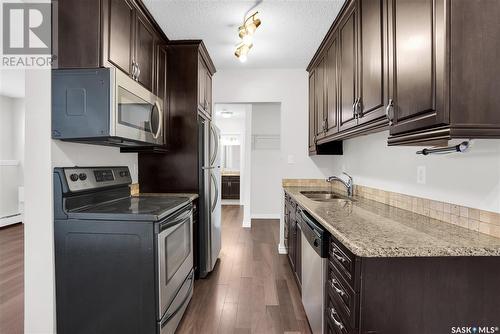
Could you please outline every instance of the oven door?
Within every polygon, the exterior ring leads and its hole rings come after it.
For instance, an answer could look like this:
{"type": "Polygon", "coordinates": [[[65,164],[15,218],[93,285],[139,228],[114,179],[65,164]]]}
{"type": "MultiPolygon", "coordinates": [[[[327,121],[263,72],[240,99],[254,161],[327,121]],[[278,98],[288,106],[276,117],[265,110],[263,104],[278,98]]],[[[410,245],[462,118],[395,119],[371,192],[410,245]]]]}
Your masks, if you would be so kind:
{"type": "Polygon", "coordinates": [[[193,267],[193,255],[192,234],[193,214],[192,205],[190,205],[168,219],[160,225],[158,237],[158,271],[159,293],[159,319],[161,319],[189,274],[193,267]]]}
{"type": "Polygon", "coordinates": [[[119,70],[115,70],[116,79],[115,92],[114,118],[115,136],[154,145],[161,145],[164,143],[163,136],[163,104],[161,100],[138,83],[127,76],[119,70]]]}

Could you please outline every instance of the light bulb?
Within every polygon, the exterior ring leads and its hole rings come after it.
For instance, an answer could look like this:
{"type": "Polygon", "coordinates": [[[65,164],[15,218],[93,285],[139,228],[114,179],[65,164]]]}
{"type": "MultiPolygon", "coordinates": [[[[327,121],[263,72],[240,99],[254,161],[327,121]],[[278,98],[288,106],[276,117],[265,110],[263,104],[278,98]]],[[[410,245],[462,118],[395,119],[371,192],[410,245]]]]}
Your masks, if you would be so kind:
{"type": "Polygon", "coordinates": [[[247,55],[245,54],[241,54],[239,58],[237,59],[241,60],[239,61],[243,63],[247,61],[247,55]]]}
{"type": "Polygon", "coordinates": [[[250,47],[252,45],[253,41],[253,36],[249,34],[245,34],[247,35],[244,35],[242,39],[242,43],[250,47]]]}

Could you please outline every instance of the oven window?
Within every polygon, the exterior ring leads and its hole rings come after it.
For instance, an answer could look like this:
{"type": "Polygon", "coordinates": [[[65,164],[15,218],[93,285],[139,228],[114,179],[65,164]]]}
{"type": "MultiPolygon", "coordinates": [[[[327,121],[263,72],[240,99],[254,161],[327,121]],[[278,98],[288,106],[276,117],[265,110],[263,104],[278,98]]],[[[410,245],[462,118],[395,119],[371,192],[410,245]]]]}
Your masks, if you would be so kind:
{"type": "Polygon", "coordinates": [[[151,124],[150,124],[153,105],[150,104],[131,93],[122,87],[118,87],[118,123],[123,125],[142,130],[147,132],[151,132],[151,124]]]}
{"type": "Polygon", "coordinates": [[[185,222],[181,224],[171,233],[165,238],[165,245],[166,269],[165,277],[166,275],[166,280],[165,284],[168,285],[169,281],[175,274],[180,267],[184,262],[189,255],[191,251],[191,241],[190,220],[186,220],[185,222]]]}

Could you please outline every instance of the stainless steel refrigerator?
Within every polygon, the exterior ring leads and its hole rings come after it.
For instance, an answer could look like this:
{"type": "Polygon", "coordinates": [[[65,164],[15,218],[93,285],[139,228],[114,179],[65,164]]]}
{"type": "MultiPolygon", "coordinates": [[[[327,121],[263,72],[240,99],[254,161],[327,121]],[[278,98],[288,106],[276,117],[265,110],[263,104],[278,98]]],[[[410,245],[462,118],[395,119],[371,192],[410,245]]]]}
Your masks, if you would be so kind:
{"type": "Polygon", "coordinates": [[[219,256],[221,247],[221,161],[220,131],[211,121],[199,116],[199,134],[200,146],[199,158],[200,202],[199,248],[199,271],[200,277],[204,277],[213,270],[219,256]]]}

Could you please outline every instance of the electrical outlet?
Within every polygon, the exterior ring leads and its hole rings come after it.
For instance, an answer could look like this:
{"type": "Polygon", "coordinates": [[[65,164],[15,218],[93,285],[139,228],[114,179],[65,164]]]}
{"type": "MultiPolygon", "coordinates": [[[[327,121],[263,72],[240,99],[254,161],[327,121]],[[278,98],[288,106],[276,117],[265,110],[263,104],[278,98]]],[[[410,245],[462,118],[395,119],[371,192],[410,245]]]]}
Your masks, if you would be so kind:
{"type": "Polygon", "coordinates": [[[426,166],[418,166],[417,169],[417,183],[420,184],[426,184],[426,166]]]}

